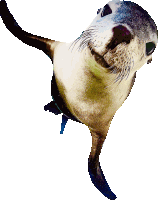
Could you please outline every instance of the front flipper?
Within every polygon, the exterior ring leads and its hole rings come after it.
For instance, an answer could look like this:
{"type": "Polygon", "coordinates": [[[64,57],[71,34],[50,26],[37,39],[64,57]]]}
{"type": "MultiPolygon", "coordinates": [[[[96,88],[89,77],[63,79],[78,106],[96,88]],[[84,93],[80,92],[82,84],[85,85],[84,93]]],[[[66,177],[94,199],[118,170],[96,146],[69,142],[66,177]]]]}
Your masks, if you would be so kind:
{"type": "Polygon", "coordinates": [[[55,42],[56,41],[34,35],[23,30],[18,24],[11,13],[10,12],[7,6],[7,4],[5,0],[0,0],[0,16],[2,19],[6,27],[13,35],[26,44],[36,48],[43,51],[45,53],[50,57],[52,56],[52,52],[54,52],[55,44],[54,46],[55,42]]]}
{"type": "Polygon", "coordinates": [[[54,113],[56,115],[61,114],[61,112],[56,105],[54,101],[51,101],[51,102],[44,106],[44,110],[47,111],[48,110],[50,112],[54,113]]]}
{"type": "Polygon", "coordinates": [[[104,128],[104,130],[103,132],[97,131],[99,132],[90,130],[91,131],[92,139],[92,146],[91,151],[88,162],[88,169],[91,180],[95,187],[106,197],[111,200],[115,200],[117,198],[116,196],[111,190],[106,180],[100,165],[99,158],[99,156],[101,152],[102,147],[106,137],[110,125],[110,121],[104,128]]]}
{"type": "MultiPolygon", "coordinates": [[[[50,112],[55,113],[53,114],[57,115],[62,113],[55,103],[56,102],[52,101],[51,102],[44,106],[44,110],[47,111],[48,110],[50,112]]],[[[60,134],[63,134],[65,126],[68,120],[68,117],[63,114],[62,117],[61,129],[60,134]]]]}
{"type": "Polygon", "coordinates": [[[60,134],[63,134],[65,126],[69,118],[67,117],[63,114],[62,117],[61,129],[60,134]]]}

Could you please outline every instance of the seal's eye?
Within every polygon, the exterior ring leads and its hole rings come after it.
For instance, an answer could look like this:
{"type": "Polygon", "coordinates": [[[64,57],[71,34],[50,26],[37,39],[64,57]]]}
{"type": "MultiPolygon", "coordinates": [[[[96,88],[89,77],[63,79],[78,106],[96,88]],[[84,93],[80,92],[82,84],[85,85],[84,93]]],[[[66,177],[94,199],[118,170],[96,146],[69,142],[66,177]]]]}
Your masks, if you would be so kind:
{"type": "Polygon", "coordinates": [[[146,52],[147,56],[151,55],[154,51],[156,47],[154,43],[152,42],[148,42],[150,43],[146,43],[146,52]]]}
{"type": "Polygon", "coordinates": [[[102,14],[101,12],[101,17],[103,17],[107,15],[112,13],[112,11],[108,4],[106,4],[103,9],[102,14]]]}

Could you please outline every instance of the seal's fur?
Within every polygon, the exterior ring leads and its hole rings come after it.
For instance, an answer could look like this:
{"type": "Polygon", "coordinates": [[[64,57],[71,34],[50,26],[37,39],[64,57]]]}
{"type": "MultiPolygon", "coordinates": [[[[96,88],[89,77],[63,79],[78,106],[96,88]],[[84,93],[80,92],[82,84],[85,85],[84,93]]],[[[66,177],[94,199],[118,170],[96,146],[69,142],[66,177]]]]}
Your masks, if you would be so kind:
{"type": "MultiPolygon", "coordinates": [[[[123,103],[129,94],[133,85],[137,70],[147,62],[148,63],[151,61],[152,55],[157,44],[157,29],[154,22],[146,11],[136,4],[132,2],[111,1],[102,8],[98,10],[96,17],[87,29],[74,41],[68,44],[44,38],[30,34],[23,30],[17,23],[7,7],[5,0],[0,0],[0,14],[6,27],[12,34],[23,42],[31,46],[38,48],[48,55],[54,64],[55,83],[57,91],[61,104],[61,108],[66,108],[66,113],[71,113],[71,117],[75,120],[83,123],[89,127],[92,137],[92,147],[88,163],[88,170],[92,181],[96,188],[106,197],[112,200],[116,199],[116,195],[111,190],[103,174],[99,161],[99,155],[110,125],[113,116],[123,103]]],[[[53,102],[53,113],[58,114],[62,111],[55,106],[53,102]]]]}

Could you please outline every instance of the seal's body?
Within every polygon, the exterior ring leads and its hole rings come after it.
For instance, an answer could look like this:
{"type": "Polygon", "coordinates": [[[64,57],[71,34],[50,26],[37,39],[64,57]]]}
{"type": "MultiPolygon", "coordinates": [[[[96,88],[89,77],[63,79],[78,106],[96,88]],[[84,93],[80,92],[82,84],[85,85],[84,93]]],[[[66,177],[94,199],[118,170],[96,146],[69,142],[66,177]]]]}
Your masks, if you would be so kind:
{"type": "Polygon", "coordinates": [[[67,106],[71,112],[75,116],[82,122],[91,128],[96,128],[101,130],[99,131],[104,131],[105,121],[108,121],[112,118],[116,111],[122,104],[128,95],[131,88],[132,83],[135,76],[135,72],[131,73],[127,80],[122,80],[118,85],[118,82],[113,83],[116,75],[108,73],[108,69],[102,67],[94,60],[93,56],[88,48],[85,48],[81,53],[75,50],[72,54],[70,49],[69,51],[69,46],[62,44],[57,47],[57,52],[55,51],[54,70],[56,77],[59,90],[62,91],[61,94],[66,103],[67,106]],[[69,52],[62,60],[60,55],[65,51],[69,52]],[[83,64],[80,66],[81,62],[83,64]],[[75,70],[73,69],[75,65],[75,70]],[[77,61],[80,60],[80,62],[77,61]]]}
{"type": "Polygon", "coordinates": [[[110,2],[101,9],[98,10],[98,14],[89,27],[73,42],[69,44],[39,37],[23,31],[10,13],[4,0],[0,0],[0,14],[4,23],[11,33],[13,34],[25,43],[35,47],[45,52],[50,57],[53,62],[55,79],[59,94],[63,101],[64,105],[75,118],[89,127],[92,137],[92,149],[90,155],[88,168],[91,179],[96,187],[103,195],[112,200],[116,199],[116,195],[112,192],[105,178],[100,166],[99,157],[103,143],[106,137],[112,118],[116,112],[123,103],[129,94],[133,85],[137,70],[146,63],[150,63],[152,54],[157,44],[157,29],[154,22],[146,11],[136,4],[131,2],[110,2]]]}

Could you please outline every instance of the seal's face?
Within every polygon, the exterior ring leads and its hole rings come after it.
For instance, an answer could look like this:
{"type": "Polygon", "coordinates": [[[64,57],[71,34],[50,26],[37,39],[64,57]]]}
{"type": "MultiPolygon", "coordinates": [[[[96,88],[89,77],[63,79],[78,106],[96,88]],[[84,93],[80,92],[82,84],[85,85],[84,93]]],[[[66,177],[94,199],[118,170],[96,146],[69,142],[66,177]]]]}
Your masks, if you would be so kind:
{"type": "Polygon", "coordinates": [[[127,2],[123,1],[115,2],[111,1],[102,8],[98,10],[96,17],[86,31],[83,32],[80,38],[76,39],[80,42],[80,49],[82,49],[87,45],[90,49],[92,54],[97,62],[104,67],[108,68],[110,72],[117,74],[116,80],[121,80],[129,75],[131,70],[136,71],[147,62],[147,63],[151,63],[151,56],[157,44],[157,28],[154,22],[151,18],[149,14],[139,6],[132,2],[127,2]]]}

